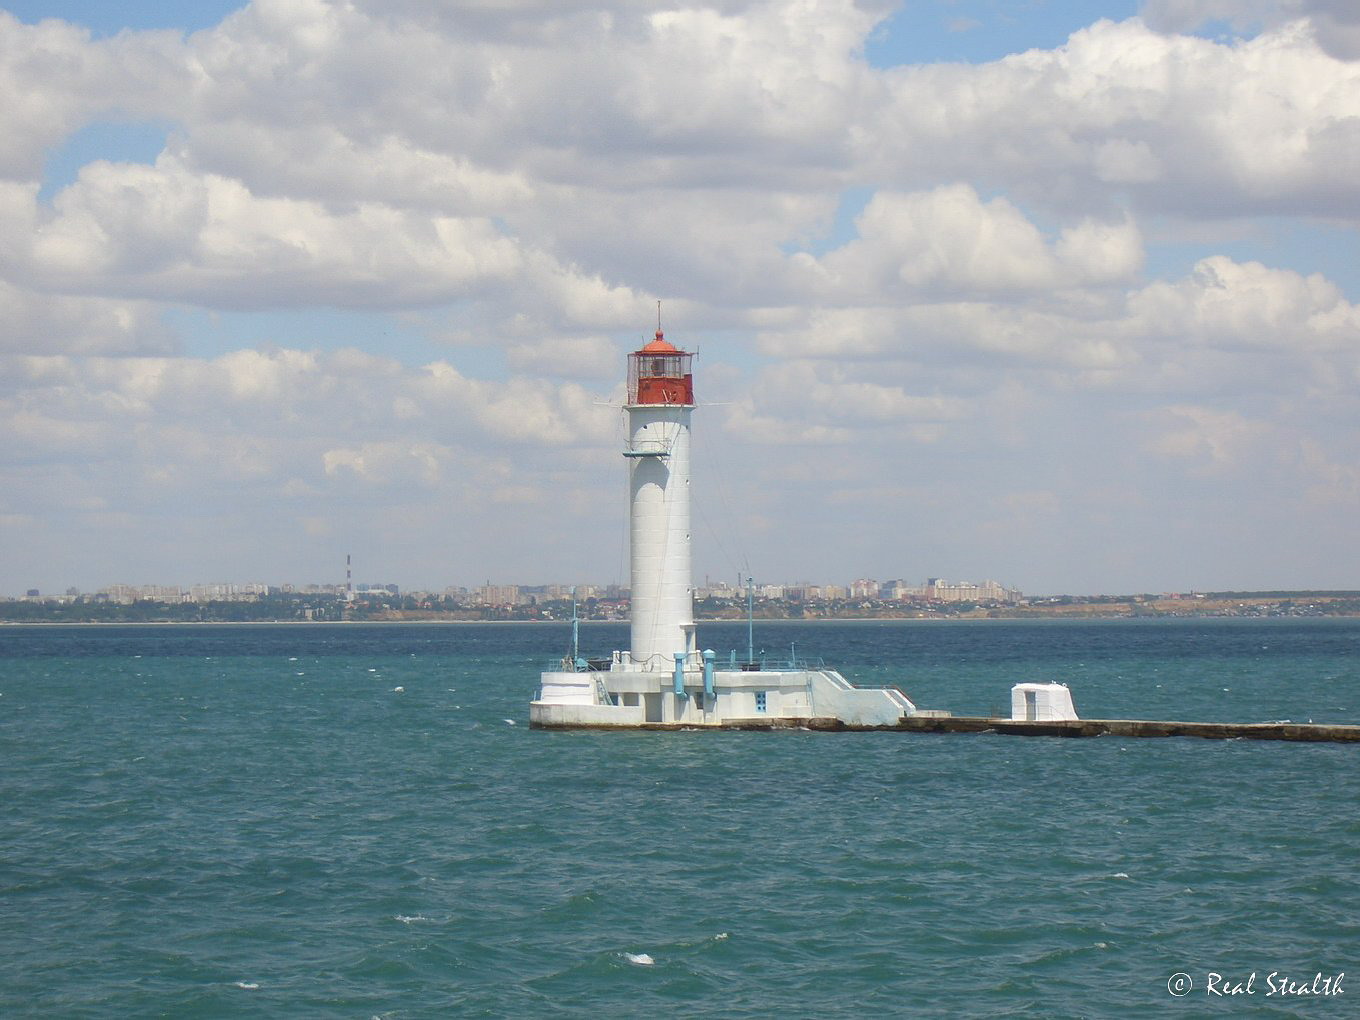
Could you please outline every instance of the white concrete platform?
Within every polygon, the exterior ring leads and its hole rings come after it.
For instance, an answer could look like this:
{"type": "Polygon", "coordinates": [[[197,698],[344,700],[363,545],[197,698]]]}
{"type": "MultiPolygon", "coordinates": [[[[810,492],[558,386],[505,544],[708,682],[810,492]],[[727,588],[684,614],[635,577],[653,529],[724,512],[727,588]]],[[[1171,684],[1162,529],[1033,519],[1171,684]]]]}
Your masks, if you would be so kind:
{"type": "Polygon", "coordinates": [[[575,672],[544,672],[539,697],[530,704],[530,724],[546,727],[635,727],[640,725],[725,726],[735,721],[835,719],[852,726],[890,725],[917,712],[916,706],[897,688],[857,688],[835,670],[818,668],[715,670],[706,684],[703,669],[684,670],[678,693],[673,673],[623,667],[616,656],[616,668],[609,671],[575,672]]]}

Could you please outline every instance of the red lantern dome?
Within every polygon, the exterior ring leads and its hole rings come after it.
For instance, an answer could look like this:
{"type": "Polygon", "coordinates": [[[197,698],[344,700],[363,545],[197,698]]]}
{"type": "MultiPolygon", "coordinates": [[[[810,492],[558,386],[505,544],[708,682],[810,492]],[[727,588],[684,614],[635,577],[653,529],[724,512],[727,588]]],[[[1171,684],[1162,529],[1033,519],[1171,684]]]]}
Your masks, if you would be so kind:
{"type": "Polygon", "coordinates": [[[680,350],[664,339],[662,331],[658,329],[653,340],[629,356],[628,401],[629,405],[661,405],[694,406],[691,364],[692,354],[680,350]]]}

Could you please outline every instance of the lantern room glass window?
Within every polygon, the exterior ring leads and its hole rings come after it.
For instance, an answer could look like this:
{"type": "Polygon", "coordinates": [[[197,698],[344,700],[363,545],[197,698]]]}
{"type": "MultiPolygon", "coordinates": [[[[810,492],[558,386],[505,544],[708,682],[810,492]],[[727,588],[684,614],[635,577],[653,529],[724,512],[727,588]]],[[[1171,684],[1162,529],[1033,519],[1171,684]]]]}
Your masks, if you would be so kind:
{"type": "Polygon", "coordinates": [[[689,354],[662,355],[642,354],[639,360],[639,378],[680,378],[687,374],[688,367],[683,363],[689,359],[689,354]]]}
{"type": "Polygon", "coordinates": [[[693,405],[694,399],[691,369],[692,354],[674,349],[667,351],[649,351],[645,349],[629,355],[628,403],[635,404],[693,405]]]}

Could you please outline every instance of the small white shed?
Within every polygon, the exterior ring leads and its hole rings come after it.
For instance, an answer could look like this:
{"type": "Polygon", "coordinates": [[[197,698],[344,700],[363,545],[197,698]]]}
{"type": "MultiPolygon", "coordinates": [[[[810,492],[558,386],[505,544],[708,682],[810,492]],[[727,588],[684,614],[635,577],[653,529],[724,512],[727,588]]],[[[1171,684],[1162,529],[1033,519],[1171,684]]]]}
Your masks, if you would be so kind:
{"type": "Polygon", "coordinates": [[[1012,687],[1012,721],[1058,721],[1078,719],[1069,689],[1065,684],[1053,683],[1020,683],[1012,687]]]}

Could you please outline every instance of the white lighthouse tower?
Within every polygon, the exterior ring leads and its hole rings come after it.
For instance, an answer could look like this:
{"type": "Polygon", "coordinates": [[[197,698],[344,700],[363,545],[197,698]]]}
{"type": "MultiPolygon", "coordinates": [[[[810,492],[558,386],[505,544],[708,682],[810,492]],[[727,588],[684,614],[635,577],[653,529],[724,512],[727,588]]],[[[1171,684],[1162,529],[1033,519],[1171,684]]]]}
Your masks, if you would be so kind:
{"type": "Polygon", "coordinates": [[[542,674],[539,695],[530,705],[530,725],[539,728],[786,726],[816,721],[852,726],[884,726],[918,710],[897,688],[861,689],[819,663],[738,660],[734,650],[723,669],[714,650],[699,651],[693,614],[690,512],[690,425],[695,403],[690,354],[667,341],[659,327],[653,340],[629,354],[627,395],[628,439],[624,454],[629,466],[630,496],[631,604],[630,647],[607,658],[581,658],[576,649],[542,674]]]}
{"type": "Polygon", "coordinates": [[[646,669],[670,670],[677,652],[689,663],[696,651],[691,564],[690,495],[690,427],[694,401],[690,354],[668,343],[659,327],[653,340],[629,355],[627,410],[630,437],[624,455],[630,461],[631,663],[646,669]]]}

